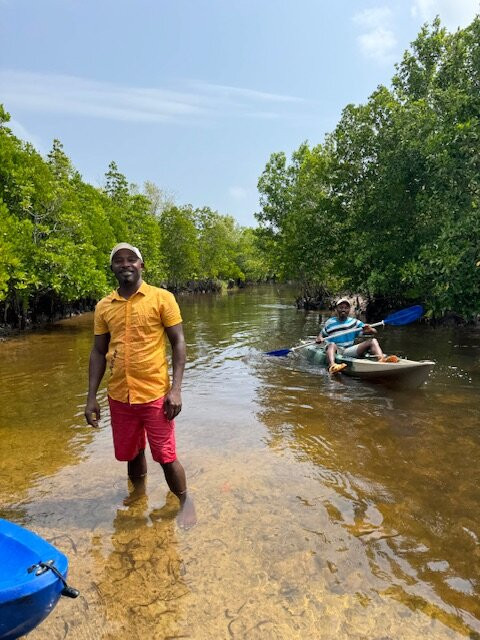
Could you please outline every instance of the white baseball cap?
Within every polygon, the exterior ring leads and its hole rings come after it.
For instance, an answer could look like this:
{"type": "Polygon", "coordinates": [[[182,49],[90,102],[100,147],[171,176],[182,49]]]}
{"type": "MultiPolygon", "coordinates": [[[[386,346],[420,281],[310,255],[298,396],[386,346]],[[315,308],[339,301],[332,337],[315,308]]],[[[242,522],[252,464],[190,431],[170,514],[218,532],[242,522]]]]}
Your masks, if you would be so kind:
{"type": "Polygon", "coordinates": [[[335,306],[337,306],[343,303],[347,303],[349,307],[351,305],[350,301],[347,298],[343,297],[345,298],[341,298],[336,302],[335,306]]]}
{"type": "Polygon", "coordinates": [[[123,242],[116,245],[115,245],[110,254],[110,263],[111,265],[115,253],[122,249],[127,249],[131,251],[137,255],[139,259],[143,262],[143,259],[141,254],[138,248],[128,243],[123,242]]]}

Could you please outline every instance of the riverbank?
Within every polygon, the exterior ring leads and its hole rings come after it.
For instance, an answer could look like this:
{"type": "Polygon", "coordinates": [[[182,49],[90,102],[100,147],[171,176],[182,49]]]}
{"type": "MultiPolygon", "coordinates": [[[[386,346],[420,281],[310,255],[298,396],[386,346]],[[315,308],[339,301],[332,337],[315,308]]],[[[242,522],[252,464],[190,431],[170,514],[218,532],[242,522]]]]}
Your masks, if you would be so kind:
{"type": "MultiPolygon", "coordinates": [[[[21,306],[11,307],[0,303],[0,317],[3,321],[0,325],[0,342],[5,341],[10,337],[30,331],[40,330],[61,320],[74,317],[94,310],[97,300],[85,299],[66,304],[56,300],[46,298],[37,300],[35,306],[24,311],[21,306]]],[[[191,280],[184,284],[169,284],[162,287],[178,296],[201,294],[220,294],[227,291],[232,292],[257,285],[261,283],[240,280],[200,279],[198,280],[191,280]]]]}
{"type": "MultiPolygon", "coordinates": [[[[335,296],[326,293],[314,295],[303,293],[295,298],[295,306],[306,311],[316,311],[328,309],[333,312],[335,308],[335,301],[341,297],[349,300],[352,313],[364,316],[369,322],[378,321],[378,319],[384,317],[397,310],[421,303],[420,301],[395,301],[384,298],[367,298],[361,294],[340,293],[335,296]]],[[[474,319],[468,320],[460,314],[452,311],[446,313],[441,317],[434,318],[429,315],[424,316],[422,321],[428,323],[433,326],[480,326],[480,316],[474,319]]]]}
{"type": "MultiPolygon", "coordinates": [[[[4,342],[10,337],[30,331],[40,330],[61,320],[74,317],[94,310],[97,301],[91,300],[82,300],[63,306],[58,302],[50,306],[49,313],[44,309],[30,312],[27,316],[15,317],[10,310],[11,322],[0,324],[0,342],[4,342]]],[[[350,302],[353,313],[365,316],[368,321],[376,321],[394,311],[413,303],[396,304],[386,299],[367,299],[361,294],[341,294],[337,296],[326,295],[321,297],[305,295],[292,296],[292,306],[307,311],[315,311],[328,309],[334,311],[335,301],[339,296],[347,298],[350,302]]],[[[202,294],[218,294],[239,291],[247,287],[261,286],[265,283],[246,282],[237,280],[224,281],[213,279],[206,280],[192,280],[181,286],[171,285],[164,287],[178,296],[188,296],[202,294]]],[[[469,320],[454,312],[449,312],[440,318],[423,317],[423,321],[433,326],[480,326],[480,316],[473,320],[469,320]]],[[[0,306],[0,317],[8,315],[6,311],[0,306]]]]}

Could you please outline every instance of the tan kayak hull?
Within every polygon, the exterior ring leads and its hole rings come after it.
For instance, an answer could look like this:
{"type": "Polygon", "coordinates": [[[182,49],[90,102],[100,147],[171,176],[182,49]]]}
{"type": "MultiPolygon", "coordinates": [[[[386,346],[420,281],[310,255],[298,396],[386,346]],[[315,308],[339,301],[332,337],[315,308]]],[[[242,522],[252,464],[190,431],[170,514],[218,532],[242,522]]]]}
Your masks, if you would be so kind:
{"type": "MultiPolygon", "coordinates": [[[[435,363],[428,360],[416,361],[403,358],[397,363],[384,363],[372,358],[351,358],[337,355],[335,362],[348,365],[341,374],[371,381],[375,381],[404,388],[417,388],[426,381],[435,363]]],[[[310,363],[325,366],[327,362],[325,350],[321,346],[311,345],[302,350],[310,363]]]]}

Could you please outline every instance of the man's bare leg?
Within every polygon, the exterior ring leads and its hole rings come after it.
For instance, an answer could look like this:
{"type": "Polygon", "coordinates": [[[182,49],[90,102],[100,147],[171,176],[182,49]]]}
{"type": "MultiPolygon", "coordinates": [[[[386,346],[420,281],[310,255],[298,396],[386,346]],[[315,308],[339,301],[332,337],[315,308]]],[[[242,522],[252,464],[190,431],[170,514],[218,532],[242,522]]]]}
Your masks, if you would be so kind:
{"type": "Polygon", "coordinates": [[[144,451],[142,448],[135,458],[127,463],[128,476],[133,486],[133,490],[123,502],[127,506],[144,496],[146,492],[146,485],[147,465],[144,451]]]}
{"type": "Polygon", "coordinates": [[[187,488],[185,472],[183,467],[179,461],[175,460],[174,462],[161,464],[164,472],[166,481],[169,488],[178,498],[180,502],[180,511],[177,518],[178,525],[184,528],[189,528],[195,525],[197,521],[196,513],[193,501],[187,493],[187,488]]]}
{"type": "Polygon", "coordinates": [[[335,356],[337,349],[334,343],[330,343],[327,348],[327,358],[329,367],[335,364],[335,356]]]}
{"type": "Polygon", "coordinates": [[[357,357],[362,357],[368,351],[369,351],[380,359],[384,356],[383,352],[376,338],[371,339],[363,341],[358,345],[357,350],[357,357]]]}
{"type": "Polygon", "coordinates": [[[134,481],[144,477],[147,473],[147,467],[144,449],[141,449],[135,458],[127,462],[128,472],[128,476],[133,483],[134,481]]]}
{"type": "Polygon", "coordinates": [[[347,365],[343,363],[344,364],[335,364],[335,356],[337,351],[337,347],[334,343],[330,343],[327,348],[328,371],[332,374],[336,374],[340,372],[345,369],[347,365]]]}

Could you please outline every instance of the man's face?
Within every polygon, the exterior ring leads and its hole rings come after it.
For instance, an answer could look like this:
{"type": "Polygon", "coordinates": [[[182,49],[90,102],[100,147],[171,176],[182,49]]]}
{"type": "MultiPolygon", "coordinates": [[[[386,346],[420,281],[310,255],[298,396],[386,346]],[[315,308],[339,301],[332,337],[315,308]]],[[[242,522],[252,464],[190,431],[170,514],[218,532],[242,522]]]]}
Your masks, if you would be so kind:
{"type": "Polygon", "coordinates": [[[140,280],[144,264],[135,253],[128,249],[121,249],[115,253],[112,259],[111,268],[120,285],[129,285],[137,283],[140,280]]]}
{"type": "Polygon", "coordinates": [[[339,319],[344,319],[348,317],[350,310],[350,306],[346,303],[343,302],[336,306],[337,317],[338,315],[339,319]]]}

